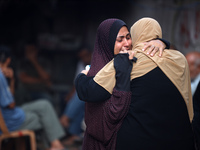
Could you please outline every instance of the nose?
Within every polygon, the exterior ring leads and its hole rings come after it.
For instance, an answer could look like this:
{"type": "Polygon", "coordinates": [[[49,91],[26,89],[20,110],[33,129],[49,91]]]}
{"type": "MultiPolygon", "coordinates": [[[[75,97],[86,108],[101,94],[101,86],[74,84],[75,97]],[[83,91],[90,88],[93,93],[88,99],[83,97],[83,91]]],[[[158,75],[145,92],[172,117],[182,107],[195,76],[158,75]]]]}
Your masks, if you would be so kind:
{"type": "Polygon", "coordinates": [[[124,46],[128,46],[128,41],[129,40],[125,39],[124,44],[124,46]]]}

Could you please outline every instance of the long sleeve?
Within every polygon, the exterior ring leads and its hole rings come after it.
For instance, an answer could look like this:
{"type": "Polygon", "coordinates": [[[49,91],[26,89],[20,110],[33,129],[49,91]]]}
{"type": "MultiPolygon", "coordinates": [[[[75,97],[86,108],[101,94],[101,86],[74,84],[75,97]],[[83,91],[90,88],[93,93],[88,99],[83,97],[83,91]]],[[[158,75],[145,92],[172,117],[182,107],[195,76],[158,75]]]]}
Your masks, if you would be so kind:
{"type": "Polygon", "coordinates": [[[130,73],[132,69],[133,63],[132,65],[132,61],[129,60],[129,56],[126,52],[125,54],[119,54],[115,56],[114,61],[114,67],[116,72],[115,79],[116,77],[116,82],[115,89],[121,91],[130,91],[130,73]]]}
{"type": "MultiPolygon", "coordinates": [[[[109,97],[110,99],[111,94],[101,86],[98,84],[93,80],[93,77],[87,77],[85,74],[81,73],[76,77],[75,82],[75,84],[76,90],[80,99],[83,101],[88,102],[101,102],[107,100],[109,97]]],[[[115,85],[116,90],[123,91],[130,91],[130,74],[132,67],[132,63],[128,58],[128,54],[118,54],[120,55],[116,55],[114,61],[115,59],[114,64],[116,72],[116,87],[115,85]]]]}
{"type": "Polygon", "coordinates": [[[81,73],[76,77],[75,84],[76,89],[79,99],[86,102],[98,102],[107,100],[111,95],[111,94],[102,87],[96,83],[93,79],[93,77],[87,77],[85,74],[81,73]]]}

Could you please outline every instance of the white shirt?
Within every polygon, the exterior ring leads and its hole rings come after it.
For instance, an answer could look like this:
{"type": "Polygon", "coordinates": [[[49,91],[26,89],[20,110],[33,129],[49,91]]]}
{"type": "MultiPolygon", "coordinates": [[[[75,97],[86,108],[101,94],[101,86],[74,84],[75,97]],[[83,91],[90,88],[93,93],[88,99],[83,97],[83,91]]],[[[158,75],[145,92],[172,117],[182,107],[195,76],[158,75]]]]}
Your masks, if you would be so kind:
{"type": "Polygon", "coordinates": [[[197,87],[200,80],[200,74],[194,79],[195,80],[191,82],[191,86],[192,94],[193,96],[195,92],[197,87]]]}

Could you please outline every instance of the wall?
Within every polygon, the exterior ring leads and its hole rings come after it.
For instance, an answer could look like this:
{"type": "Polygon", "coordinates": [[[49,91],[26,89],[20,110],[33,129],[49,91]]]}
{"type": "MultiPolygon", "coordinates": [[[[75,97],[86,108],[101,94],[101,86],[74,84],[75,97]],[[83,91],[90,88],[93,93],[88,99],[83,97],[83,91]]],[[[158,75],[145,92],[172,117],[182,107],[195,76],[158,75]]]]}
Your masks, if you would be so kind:
{"type": "Polygon", "coordinates": [[[129,12],[129,16],[126,22],[131,26],[134,22],[143,17],[151,17],[157,20],[160,24],[163,30],[163,38],[171,42],[171,44],[176,45],[177,49],[184,53],[195,50],[196,51],[200,51],[200,2],[198,1],[184,0],[171,0],[167,1],[159,0],[134,0],[136,1],[131,1],[131,9],[129,12]]]}
{"type": "Polygon", "coordinates": [[[0,45],[6,45],[12,48],[13,52],[16,57],[16,60],[21,60],[24,44],[31,41],[36,42],[39,47],[42,54],[52,60],[53,68],[56,68],[54,74],[55,82],[60,82],[64,81],[64,84],[73,84],[73,76],[76,65],[76,58],[75,54],[82,43],[86,43],[93,49],[97,27],[104,20],[108,18],[118,18],[124,20],[130,28],[134,22],[143,17],[151,17],[157,19],[163,30],[163,38],[169,41],[177,47],[177,49],[184,53],[195,50],[196,51],[200,51],[200,2],[196,0],[130,0],[116,1],[112,0],[108,1],[103,0],[93,1],[85,1],[45,0],[44,1],[36,0],[22,1],[10,0],[8,1],[3,1],[0,5],[0,18],[1,22],[0,27],[0,45]],[[57,79],[61,74],[62,78],[57,79]]]}

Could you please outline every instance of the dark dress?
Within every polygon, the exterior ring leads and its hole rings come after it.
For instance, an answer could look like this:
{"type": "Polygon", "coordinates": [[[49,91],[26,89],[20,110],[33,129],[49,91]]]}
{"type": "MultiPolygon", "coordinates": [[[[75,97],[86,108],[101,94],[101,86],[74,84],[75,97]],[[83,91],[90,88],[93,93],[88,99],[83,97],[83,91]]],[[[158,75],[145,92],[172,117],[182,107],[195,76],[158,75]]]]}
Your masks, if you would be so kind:
{"type": "MultiPolygon", "coordinates": [[[[132,97],[130,106],[128,114],[124,119],[120,129],[117,134],[116,149],[119,150],[194,150],[194,142],[192,129],[188,114],[186,105],[184,100],[180,93],[174,85],[158,67],[141,77],[136,78],[131,81],[131,85],[132,97]]],[[[90,79],[90,84],[85,84],[85,89],[88,89],[91,85],[90,92],[86,94],[81,93],[81,89],[78,89],[80,98],[85,101],[89,98],[90,102],[97,100],[97,96],[95,94],[95,90],[101,91],[101,95],[98,95],[98,100],[104,100],[108,98],[109,93],[98,85],[94,81],[90,79]]],[[[84,75],[80,75],[79,78],[84,75]]],[[[85,79],[85,81],[89,79],[85,79]]]]}
{"type": "Polygon", "coordinates": [[[114,63],[115,68],[116,72],[116,84],[113,90],[112,95],[103,88],[94,82],[93,77],[88,77],[84,74],[80,74],[76,79],[75,84],[78,96],[82,100],[86,101],[85,108],[85,117],[86,129],[83,142],[82,149],[85,150],[116,150],[116,145],[117,133],[122,123],[128,112],[131,100],[130,81],[130,73],[132,69],[132,63],[128,58],[128,54],[116,55],[115,60],[119,60],[116,62],[126,63],[123,65],[119,65],[120,63],[114,63]],[[102,97],[103,94],[103,99],[102,97]]]}
{"type": "Polygon", "coordinates": [[[193,97],[193,102],[194,114],[193,123],[192,121],[193,128],[195,135],[196,145],[198,149],[199,150],[200,150],[200,81],[199,83],[193,97]]]}
{"type": "Polygon", "coordinates": [[[124,150],[122,149],[131,150],[194,150],[194,145],[193,134],[191,125],[188,114],[186,105],[184,100],[180,93],[174,85],[158,67],[141,77],[132,80],[131,83],[132,98],[130,108],[128,114],[125,118],[119,131],[117,135],[117,150],[124,150]]]}

